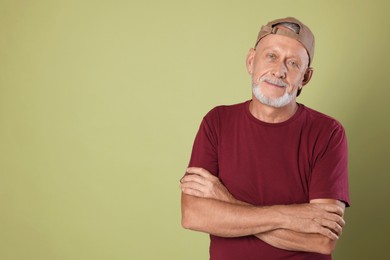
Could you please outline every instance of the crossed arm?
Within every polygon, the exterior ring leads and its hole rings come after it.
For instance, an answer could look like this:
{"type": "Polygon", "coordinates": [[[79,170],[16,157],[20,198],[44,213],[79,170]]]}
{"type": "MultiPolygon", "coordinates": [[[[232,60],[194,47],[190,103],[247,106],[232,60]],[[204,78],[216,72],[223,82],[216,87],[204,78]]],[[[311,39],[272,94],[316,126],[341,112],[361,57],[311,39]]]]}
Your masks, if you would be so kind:
{"type": "Polygon", "coordinates": [[[182,200],[182,224],[185,228],[224,237],[235,237],[253,235],[267,243],[278,248],[297,251],[314,252],[325,254],[331,254],[333,250],[345,224],[343,217],[345,205],[341,202],[331,199],[319,199],[313,200],[306,204],[286,205],[278,205],[266,207],[257,207],[235,199],[223,185],[218,178],[202,168],[191,167],[186,171],[190,173],[181,179],[182,200]]]}

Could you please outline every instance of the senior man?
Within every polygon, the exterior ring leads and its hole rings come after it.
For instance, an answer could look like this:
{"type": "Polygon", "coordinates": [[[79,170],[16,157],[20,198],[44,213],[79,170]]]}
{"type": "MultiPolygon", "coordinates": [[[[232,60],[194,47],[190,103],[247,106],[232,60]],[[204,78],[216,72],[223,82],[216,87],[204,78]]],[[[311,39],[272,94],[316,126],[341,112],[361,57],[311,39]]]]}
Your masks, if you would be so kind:
{"type": "Polygon", "coordinates": [[[210,260],[293,259],[329,259],[345,224],[343,218],[345,207],[349,206],[349,200],[347,168],[347,142],[344,129],[340,123],[332,118],[296,102],[296,98],[312,76],[314,70],[310,67],[314,53],[314,37],[309,28],[295,18],[290,17],[272,21],[261,27],[255,46],[249,50],[246,61],[246,68],[252,79],[252,99],[243,103],[226,106],[219,106],[213,109],[204,117],[194,142],[190,163],[185,176],[181,179],[182,201],[182,224],[185,228],[210,234],[210,260]]]}

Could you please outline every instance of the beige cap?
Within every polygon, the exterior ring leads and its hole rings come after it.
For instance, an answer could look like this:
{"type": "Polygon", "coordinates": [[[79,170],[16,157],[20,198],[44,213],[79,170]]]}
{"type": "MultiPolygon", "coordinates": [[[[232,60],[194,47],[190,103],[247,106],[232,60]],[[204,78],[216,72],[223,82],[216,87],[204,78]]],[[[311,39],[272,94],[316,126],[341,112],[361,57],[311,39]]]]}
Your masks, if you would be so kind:
{"type": "Polygon", "coordinates": [[[262,26],[257,38],[255,49],[261,39],[266,36],[270,34],[277,34],[286,36],[294,39],[300,42],[305,48],[309,56],[309,66],[313,59],[315,42],[314,36],[310,29],[301,22],[295,18],[291,17],[279,19],[267,23],[266,25],[262,26]],[[296,24],[299,28],[298,34],[292,30],[280,29],[277,25],[282,23],[291,23],[296,24]]]}

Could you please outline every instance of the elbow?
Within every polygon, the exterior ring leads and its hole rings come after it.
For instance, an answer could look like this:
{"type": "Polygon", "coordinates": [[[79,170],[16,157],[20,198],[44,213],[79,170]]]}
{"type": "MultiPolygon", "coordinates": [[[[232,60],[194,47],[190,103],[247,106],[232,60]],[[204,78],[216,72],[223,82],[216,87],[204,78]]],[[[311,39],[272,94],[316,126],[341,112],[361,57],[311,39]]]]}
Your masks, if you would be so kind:
{"type": "Polygon", "coordinates": [[[191,207],[191,203],[188,203],[189,198],[185,196],[182,198],[181,213],[181,225],[184,229],[195,230],[196,230],[196,224],[194,220],[198,219],[198,218],[195,213],[196,213],[192,205],[191,207]]]}
{"type": "Polygon", "coordinates": [[[191,218],[187,215],[190,213],[187,212],[188,210],[182,208],[182,210],[181,225],[184,229],[192,229],[192,225],[190,219],[191,218]]]}
{"type": "Polygon", "coordinates": [[[210,225],[210,220],[205,212],[210,205],[204,204],[205,200],[183,194],[182,198],[181,209],[181,224],[183,228],[188,229],[194,231],[204,232],[209,233],[211,224],[210,225]]]}
{"type": "Polygon", "coordinates": [[[183,206],[182,204],[181,224],[184,229],[186,229],[196,231],[202,231],[202,217],[197,210],[193,207],[189,205],[183,206]]]}
{"type": "Polygon", "coordinates": [[[319,253],[327,255],[331,255],[334,251],[336,247],[336,240],[332,240],[328,238],[323,239],[325,240],[323,244],[321,245],[319,249],[319,253]]]}
{"type": "Polygon", "coordinates": [[[186,208],[188,209],[182,209],[181,226],[185,229],[191,230],[194,231],[203,231],[199,222],[199,217],[197,217],[195,213],[190,209],[186,208]],[[197,219],[198,221],[196,221],[197,219]]]}
{"type": "Polygon", "coordinates": [[[189,219],[182,218],[181,225],[184,229],[193,230],[194,230],[193,226],[192,226],[190,221],[187,220],[189,219]]]}

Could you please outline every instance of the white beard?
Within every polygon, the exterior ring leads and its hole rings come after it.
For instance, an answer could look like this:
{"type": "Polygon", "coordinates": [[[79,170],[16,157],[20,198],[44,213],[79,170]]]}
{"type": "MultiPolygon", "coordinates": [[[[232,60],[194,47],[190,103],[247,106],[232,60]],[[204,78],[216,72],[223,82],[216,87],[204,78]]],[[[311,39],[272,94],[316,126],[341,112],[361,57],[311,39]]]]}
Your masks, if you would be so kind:
{"type": "Polygon", "coordinates": [[[296,96],[297,92],[297,90],[295,90],[291,93],[290,94],[286,92],[281,97],[275,98],[271,98],[264,95],[258,85],[253,85],[252,90],[252,91],[256,98],[258,100],[263,104],[277,108],[279,108],[285,106],[291,102],[296,96]]]}

